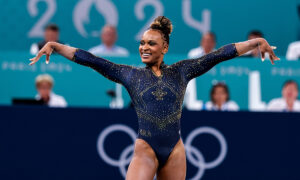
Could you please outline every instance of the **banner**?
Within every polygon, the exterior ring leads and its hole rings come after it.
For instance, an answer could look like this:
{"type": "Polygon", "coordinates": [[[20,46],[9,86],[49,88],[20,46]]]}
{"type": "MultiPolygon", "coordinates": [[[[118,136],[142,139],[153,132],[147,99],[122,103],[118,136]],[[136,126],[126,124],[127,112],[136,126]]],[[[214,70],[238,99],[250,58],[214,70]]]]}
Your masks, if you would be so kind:
{"type": "Polygon", "coordinates": [[[100,44],[99,35],[100,31],[104,24],[111,24],[117,26],[119,37],[118,44],[127,48],[132,53],[136,53],[139,39],[143,32],[147,29],[154,18],[160,15],[164,15],[171,19],[174,25],[174,32],[171,36],[170,45],[170,53],[182,53],[186,54],[190,49],[198,46],[200,38],[204,32],[213,31],[217,35],[217,47],[226,44],[246,40],[248,32],[255,29],[261,30],[270,43],[277,46],[279,55],[285,55],[288,44],[298,39],[299,31],[299,21],[297,7],[300,3],[300,0],[290,0],[287,2],[280,0],[266,0],[262,1],[258,0],[244,1],[231,0],[221,1],[214,0],[210,1],[188,0],[172,1],[174,0],[131,0],[127,1],[109,0],[66,0],[62,1],[54,0],[14,0],[6,1],[2,0],[0,3],[1,39],[0,50],[20,50],[29,51],[30,45],[42,39],[44,28],[48,23],[55,23],[60,27],[61,37],[61,41],[71,45],[87,49],[100,44]]]}
{"type": "MultiPolygon", "coordinates": [[[[5,180],[18,179],[44,180],[83,179],[95,180],[100,179],[111,179],[118,180],[124,179],[133,151],[133,144],[136,138],[137,126],[137,118],[135,112],[131,110],[85,109],[76,108],[60,109],[32,107],[1,107],[0,136],[0,178],[5,180]]],[[[238,112],[201,112],[183,111],[181,135],[185,145],[187,161],[187,179],[200,180],[221,179],[242,180],[265,179],[280,180],[284,179],[295,180],[300,179],[298,163],[300,159],[299,153],[300,149],[299,137],[300,115],[295,113],[260,113],[238,112]]]]}
{"type": "MultiPolygon", "coordinates": [[[[29,60],[32,56],[27,53],[7,52],[2,52],[0,55],[0,84],[2,84],[0,91],[0,104],[11,104],[12,98],[21,97],[34,98],[37,93],[34,82],[36,76],[40,74],[47,73],[54,77],[55,82],[53,91],[65,98],[69,106],[85,106],[110,107],[110,103],[115,100],[108,96],[107,91],[112,90],[116,91],[118,98],[123,102],[119,108],[125,108],[129,106],[130,102],[130,98],[125,88],[117,85],[113,82],[108,80],[94,70],[74,63],[58,55],[51,55],[50,62],[47,66],[44,56],[35,66],[28,66],[29,60]]],[[[210,100],[210,90],[213,84],[219,81],[224,82],[228,85],[230,93],[231,100],[236,101],[242,110],[256,110],[252,107],[262,106],[262,110],[271,99],[281,97],[281,89],[284,82],[289,79],[293,79],[300,84],[300,64],[296,61],[291,62],[282,58],[273,65],[267,60],[263,62],[257,58],[237,58],[219,64],[209,71],[196,79],[196,85],[193,90],[198,95],[194,101],[201,101],[204,103],[210,100]]],[[[108,59],[116,63],[131,65],[138,67],[146,67],[141,61],[139,55],[132,55],[125,58],[120,58],[116,57],[108,59]]],[[[165,63],[170,65],[181,60],[186,59],[186,56],[168,54],[165,58],[165,63]]]]}

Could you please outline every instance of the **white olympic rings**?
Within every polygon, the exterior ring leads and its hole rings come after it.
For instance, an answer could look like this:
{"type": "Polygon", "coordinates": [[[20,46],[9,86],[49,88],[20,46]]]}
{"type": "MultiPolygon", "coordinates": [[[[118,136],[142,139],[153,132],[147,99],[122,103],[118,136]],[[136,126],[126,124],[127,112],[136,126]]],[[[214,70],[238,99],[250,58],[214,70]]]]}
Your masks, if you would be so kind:
{"type": "MultiPolygon", "coordinates": [[[[199,127],[192,131],[187,137],[185,142],[185,146],[187,159],[193,166],[198,167],[198,172],[193,177],[189,179],[193,180],[200,180],[203,176],[206,169],[210,169],[214,168],[222,163],[227,153],[227,143],[223,135],[217,130],[211,127],[199,127]],[[196,148],[192,146],[192,142],[197,136],[203,134],[208,134],[212,135],[219,141],[220,145],[220,153],[216,159],[210,162],[206,162],[204,157],[202,153],[196,148]]],[[[108,127],[103,130],[100,134],[97,143],[97,149],[100,156],[107,164],[118,167],[122,176],[125,178],[126,176],[126,167],[130,162],[132,158],[134,149],[134,143],[136,138],[136,134],[134,130],[129,127],[125,125],[120,124],[116,124],[108,127]],[[106,153],[104,147],[104,142],[107,136],[111,133],[117,131],[122,131],[128,134],[133,141],[133,143],[125,148],[122,152],[120,156],[119,160],[111,159],[106,153]]]]}
{"type": "Polygon", "coordinates": [[[120,124],[116,124],[111,126],[110,126],[103,130],[100,135],[97,142],[97,149],[100,156],[106,163],[112,166],[118,166],[123,177],[126,177],[126,164],[127,166],[130,162],[133,156],[126,158],[130,152],[133,152],[134,148],[134,143],[136,138],[136,134],[134,130],[133,130],[129,127],[125,125],[120,124]],[[115,131],[122,131],[126,133],[130,136],[133,141],[133,144],[130,145],[125,148],[122,152],[119,160],[115,160],[109,157],[106,153],[104,147],[104,142],[107,135],[115,131]]]}

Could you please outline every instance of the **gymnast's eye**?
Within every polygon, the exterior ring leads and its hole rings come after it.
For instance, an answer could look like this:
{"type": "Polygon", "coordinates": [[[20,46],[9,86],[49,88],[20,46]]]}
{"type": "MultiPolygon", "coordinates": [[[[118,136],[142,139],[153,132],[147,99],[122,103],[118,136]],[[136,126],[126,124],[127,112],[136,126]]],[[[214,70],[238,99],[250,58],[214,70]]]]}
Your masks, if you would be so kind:
{"type": "Polygon", "coordinates": [[[140,41],[140,45],[144,45],[146,43],[144,41],[140,41]]]}
{"type": "Polygon", "coordinates": [[[150,40],[149,45],[152,46],[156,45],[156,42],[152,41],[151,42],[150,40]]]}

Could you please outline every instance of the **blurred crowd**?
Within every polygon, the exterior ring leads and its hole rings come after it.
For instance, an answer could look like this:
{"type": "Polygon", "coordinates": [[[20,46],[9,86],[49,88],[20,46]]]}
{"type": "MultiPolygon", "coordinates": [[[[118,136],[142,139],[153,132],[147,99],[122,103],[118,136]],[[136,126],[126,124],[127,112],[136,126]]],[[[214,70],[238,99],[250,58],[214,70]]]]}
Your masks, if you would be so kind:
{"type": "MultiPolygon", "coordinates": [[[[204,104],[202,101],[195,101],[195,96],[196,80],[192,79],[188,85],[184,101],[185,107],[190,110],[224,111],[239,111],[239,105],[234,101],[230,99],[229,87],[223,82],[214,83],[209,94],[210,100],[204,104]]],[[[127,49],[116,44],[118,37],[117,28],[111,25],[105,25],[102,29],[99,37],[100,43],[95,46],[90,48],[89,52],[99,56],[115,56],[120,57],[129,56],[129,52],[127,49]]],[[[293,80],[288,80],[283,84],[281,92],[282,96],[271,100],[267,106],[267,111],[300,112],[300,102],[298,99],[298,84],[293,80]]],[[[36,79],[36,86],[38,94],[36,96],[36,100],[41,100],[50,107],[67,107],[67,102],[63,97],[56,94],[52,91],[54,80],[49,74],[38,75],[36,79]]],[[[190,58],[197,58],[216,50],[217,39],[215,34],[212,32],[208,32],[202,35],[199,46],[190,50],[187,55],[190,58]]],[[[45,29],[44,34],[44,38],[42,41],[32,44],[29,52],[34,55],[48,42],[51,41],[62,43],[59,38],[59,27],[54,24],[49,24],[45,29]]],[[[111,108],[118,108],[123,107],[123,102],[121,97],[121,86],[116,83],[116,90],[108,90],[106,94],[112,98],[110,105],[111,108]]],[[[286,55],[286,59],[292,61],[300,60],[300,41],[290,43],[286,55]]],[[[264,38],[263,33],[257,30],[254,30],[248,33],[247,39],[264,38]]],[[[242,57],[261,57],[259,47],[243,55],[242,57]]],[[[268,59],[268,55],[266,55],[266,59],[268,59]]]]}

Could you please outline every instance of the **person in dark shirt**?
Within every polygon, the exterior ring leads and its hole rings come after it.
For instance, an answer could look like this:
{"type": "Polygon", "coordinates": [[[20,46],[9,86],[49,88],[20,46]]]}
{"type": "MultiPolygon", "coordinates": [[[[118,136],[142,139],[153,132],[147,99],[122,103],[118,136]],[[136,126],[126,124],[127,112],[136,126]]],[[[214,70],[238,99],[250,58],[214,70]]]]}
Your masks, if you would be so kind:
{"type": "Polygon", "coordinates": [[[45,27],[44,35],[44,39],[37,43],[32,44],[30,49],[30,53],[34,55],[38,53],[38,51],[42,49],[47,42],[57,42],[63,44],[63,43],[59,41],[59,27],[55,24],[50,24],[45,27]]]}

